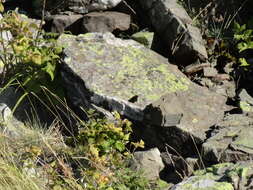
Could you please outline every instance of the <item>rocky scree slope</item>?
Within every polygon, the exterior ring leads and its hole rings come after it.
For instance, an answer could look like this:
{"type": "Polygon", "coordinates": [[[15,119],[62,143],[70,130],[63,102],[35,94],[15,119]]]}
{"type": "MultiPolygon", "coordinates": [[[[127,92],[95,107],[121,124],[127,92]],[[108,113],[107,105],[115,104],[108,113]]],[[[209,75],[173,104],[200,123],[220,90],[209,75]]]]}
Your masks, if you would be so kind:
{"type": "MultiPolygon", "coordinates": [[[[135,132],[136,138],[144,139],[147,151],[136,152],[136,162],[132,167],[138,169],[142,168],[151,180],[159,177],[174,185],[170,189],[251,189],[252,132],[251,109],[245,109],[226,104],[237,95],[234,83],[230,79],[230,72],[221,73],[209,62],[205,44],[198,27],[196,27],[184,8],[174,0],[119,1],[121,0],[89,1],[67,0],[63,5],[56,1],[52,1],[46,4],[45,30],[62,33],[67,30],[74,34],[61,34],[57,42],[64,46],[63,57],[64,63],[61,68],[61,74],[68,100],[78,115],[82,115],[81,107],[87,109],[91,108],[110,119],[112,111],[116,111],[133,122],[138,126],[135,132]],[[204,74],[200,86],[189,79],[193,75],[200,72],[204,74]],[[134,40],[123,40],[118,37],[126,38],[138,30],[142,36],[134,40]],[[232,114],[231,109],[240,109],[242,113],[232,114]],[[147,159],[150,155],[156,164],[151,164],[147,159]],[[177,67],[184,67],[187,77],[177,67]],[[193,170],[204,168],[204,170],[193,172],[193,170]],[[145,43],[152,41],[151,46],[145,43]],[[230,162],[226,164],[218,164],[218,163],[230,162]],[[138,23],[143,18],[143,23],[138,23]],[[148,175],[152,172],[156,175],[148,175]],[[139,43],[145,41],[144,45],[139,43]],[[152,35],[145,35],[147,32],[152,35]]],[[[36,0],[33,5],[36,11],[31,12],[24,6],[24,11],[31,15],[41,16],[42,8],[42,1],[36,0]]],[[[251,97],[247,91],[240,97],[250,105],[251,97]]],[[[15,5],[10,0],[5,2],[10,8],[15,5]]],[[[1,102],[6,103],[6,99],[2,98],[1,102]]]]}

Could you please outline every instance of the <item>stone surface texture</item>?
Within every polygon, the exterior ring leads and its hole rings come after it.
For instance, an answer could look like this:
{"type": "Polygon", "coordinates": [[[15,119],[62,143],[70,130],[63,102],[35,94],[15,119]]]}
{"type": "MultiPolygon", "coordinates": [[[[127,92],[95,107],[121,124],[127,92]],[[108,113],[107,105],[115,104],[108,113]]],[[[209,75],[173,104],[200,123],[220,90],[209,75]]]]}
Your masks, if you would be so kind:
{"type": "Polygon", "coordinates": [[[213,136],[207,139],[207,140],[203,145],[203,156],[205,160],[213,162],[232,162],[249,160],[253,160],[253,118],[246,116],[238,114],[233,114],[235,115],[230,115],[216,125],[216,130],[213,132],[213,136]]]}
{"type": "Polygon", "coordinates": [[[198,28],[194,26],[191,19],[187,13],[184,8],[179,5],[176,0],[138,0],[138,2],[142,8],[143,12],[148,18],[155,30],[160,36],[164,44],[166,44],[168,48],[168,51],[171,50],[178,65],[187,65],[191,64],[198,58],[204,60],[207,58],[207,54],[200,32],[198,28]]]}
{"type": "Polygon", "coordinates": [[[66,86],[69,90],[74,84],[75,86],[72,90],[76,91],[76,96],[80,96],[79,99],[86,96],[91,102],[98,106],[101,106],[110,110],[113,109],[135,120],[143,121],[143,118],[141,110],[147,105],[158,99],[164,94],[168,92],[187,91],[192,83],[189,79],[178,70],[176,66],[169,64],[165,58],[146,48],[142,45],[132,40],[123,40],[116,38],[111,33],[88,33],[80,36],[64,35],[60,36],[58,42],[65,47],[64,53],[65,55],[65,65],[62,74],[66,81],[66,86]],[[87,89],[90,93],[82,92],[78,93],[77,86],[87,89]],[[137,97],[135,103],[128,102],[132,97],[137,97]],[[72,82],[66,80],[70,77],[69,73],[75,74],[71,78],[72,82]]]}
{"type": "Polygon", "coordinates": [[[143,171],[145,177],[150,180],[154,180],[159,179],[159,174],[164,167],[164,165],[161,158],[159,150],[156,148],[145,151],[134,152],[134,158],[131,164],[131,168],[138,171],[143,171]]]}
{"type": "Polygon", "coordinates": [[[83,33],[90,32],[112,32],[116,30],[119,31],[125,31],[129,29],[131,21],[130,16],[126,14],[117,12],[109,11],[105,11],[107,12],[92,12],[85,15],[84,16],[82,20],[81,28],[81,32],[83,33]]]}
{"type": "Polygon", "coordinates": [[[214,165],[204,170],[200,170],[196,171],[194,176],[190,177],[187,179],[171,188],[169,189],[172,190],[227,190],[247,190],[252,189],[253,185],[252,184],[253,165],[252,160],[248,162],[243,162],[235,164],[229,163],[225,163],[214,165]]]}

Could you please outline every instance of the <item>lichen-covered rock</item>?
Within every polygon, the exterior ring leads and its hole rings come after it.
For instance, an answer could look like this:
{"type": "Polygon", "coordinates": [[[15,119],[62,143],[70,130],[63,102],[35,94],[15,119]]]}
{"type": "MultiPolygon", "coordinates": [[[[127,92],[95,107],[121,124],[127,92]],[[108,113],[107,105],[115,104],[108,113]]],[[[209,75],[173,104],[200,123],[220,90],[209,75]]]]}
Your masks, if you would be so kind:
{"type": "Polygon", "coordinates": [[[246,113],[249,112],[253,112],[253,99],[248,93],[245,89],[242,89],[239,94],[240,95],[238,95],[240,99],[239,102],[239,106],[242,111],[246,113]]]}
{"type": "Polygon", "coordinates": [[[203,156],[206,161],[217,162],[224,162],[252,160],[253,158],[253,119],[243,115],[236,114],[234,115],[230,115],[225,118],[224,121],[217,123],[215,134],[211,137],[202,145],[203,149],[203,156]]]}
{"type": "Polygon", "coordinates": [[[214,176],[206,174],[207,175],[201,176],[195,176],[191,177],[188,179],[171,188],[170,190],[234,190],[233,186],[229,183],[225,182],[220,182],[216,181],[214,176]]]}
{"type": "Polygon", "coordinates": [[[190,177],[187,179],[171,188],[170,190],[248,190],[253,188],[252,178],[253,170],[253,165],[252,160],[248,162],[243,162],[235,164],[230,163],[226,163],[214,165],[204,170],[200,170],[196,171],[194,176],[190,177]]]}
{"type": "Polygon", "coordinates": [[[95,105],[103,107],[109,110],[115,110],[132,119],[142,121],[143,117],[142,109],[147,105],[158,99],[164,94],[171,92],[187,91],[193,85],[189,79],[178,70],[176,66],[169,64],[165,58],[146,48],[142,45],[132,40],[123,40],[116,38],[111,33],[88,33],[88,34],[76,36],[68,35],[61,35],[57,42],[65,47],[64,53],[65,55],[65,65],[62,69],[62,73],[66,88],[69,94],[69,97],[76,106],[85,106],[79,102],[86,98],[86,102],[90,102],[95,105]]]}
{"type": "Polygon", "coordinates": [[[149,48],[151,48],[152,43],[154,35],[154,33],[152,32],[138,32],[134,34],[130,37],[134,40],[144,45],[149,48]]]}

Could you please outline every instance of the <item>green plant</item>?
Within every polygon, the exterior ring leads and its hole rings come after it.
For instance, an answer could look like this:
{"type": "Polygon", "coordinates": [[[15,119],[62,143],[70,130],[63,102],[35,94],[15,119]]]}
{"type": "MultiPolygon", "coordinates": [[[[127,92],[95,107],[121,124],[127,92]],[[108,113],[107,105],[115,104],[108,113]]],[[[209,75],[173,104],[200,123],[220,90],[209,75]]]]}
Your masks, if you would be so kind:
{"type": "Polygon", "coordinates": [[[116,174],[122,167],[126,169],[125,164],[125,160],[129,158],[130,155],[127,151],[126,146],[129,142],[129,137],[132,131],[131,124],[132,123],[125,119],[123,121],[118,113],[114,113],[115,123],[109,122],[105,119],[95,119],[92,115],[87,123],[81,123],[79,130],[79,134],[74,137],[69,137],[67,140],[67,144],[76,147],[77,152],[84,152],[87,163],[87,167],[81,170],[83,178],[87,185],[87,188],[92,190],[95,189],[105,189],[113,184],[117,182],[116,174]]]}
{"type": "MultiPolygon", "coordinates": [[[[253,49],[253,30],[249,28],[248,28],[246,24],[240,25],[236,22],[235,21],[234,28],[234,39],[236,40],[237,44],[237,48],[240,54],[243,51],[251,49],[253,49]]],[[[250,66],[246,59],[244,58],[239,58],[240,66],[250,66]]]]}
{"type": "Polygon", "coordinates": [[[27,90],[37,92],[39,91],[39,84],[42,85],[47,86],[47,81],[54,81],[56,73],[56,68],[60,61],[61,47],[58,47],[53,39],[47,39],[40,37],[35,38],[34,32],[40,32],[40,30],[36,24],[27,22],[24,18],[16,12],[12,11],[4,15],[3,19],[1,19],[0,26],[0,32],[3,33],[9,30],[13,36],[11,39],[7,39],[8,42],[2,38],[0,43],[4,46],[3,51],[4,49],[3,55],[1,59],[5,68],[6,73],[12,77],[13,74],[27,90]]]}
{"type": "MultiPolygon", "coordinates": [[[[58,85],[61,80],[57,71],[61,62],[60,56],[62,51],[62,47],[58,46],[55,39],[48,34],[43,33],[39,25],[35,24],[23,15],[21,15],[16,11],[10,11],[3,14],[3,18],[0,21],[0,59],[3,70],[1,77],[1,84],[6,86],[5,88],[11,85],[15,86],[18,89],[23,91],[23,94],[13,110],[13,113],[17,107],[24,98],[32,94],[38,96],[49,105],[49,101],[44,92],[42,86],[55,93],[59,97],[63,98],[63,89],[58,85]],[[46,34],[46,39],[42,36],[46,34]]],[[[2,4],[0,4],[0,11],[3,10],[2,4]]]]}

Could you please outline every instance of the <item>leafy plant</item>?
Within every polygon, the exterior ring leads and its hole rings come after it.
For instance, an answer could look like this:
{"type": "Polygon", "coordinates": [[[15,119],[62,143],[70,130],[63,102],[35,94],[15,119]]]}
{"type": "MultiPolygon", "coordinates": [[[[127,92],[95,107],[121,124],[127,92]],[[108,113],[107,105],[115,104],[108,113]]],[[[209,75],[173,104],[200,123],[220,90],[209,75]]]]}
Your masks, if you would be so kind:
{"type": "MultiPolygon", "coordinates": [[[[43,38],[43,33],[40,27],[31,21],[23,15],[21,15],[16,11],[11,11],[4,14],[0,21],[0,60],[3,67],[3,72],[1,77],[2,85],[5,84],[6,86],[13,85],[24,91],[24,93],[19,102],[18,101],[14,110],[22,100],[29,94],[35,94],[42,98],[43,91],[42,87],[49,89],[60,97],[63,97],[63,91],[58,84],[60,79],[57,72],[59,66],[61,62],[60,56],[62,48],[57,45],[55,38],[43,38]]],[[[3,10],[2,4],[0,4],[0,10],[3,10]]],[[[43,101],[47,101],[45,97],[43,101]]]]}
{"type": "MultiPolygon", "coordinates": [[[[239,52],[240,53],[246,50],[253,49],[253,30],[248,28],[246,24],[240,25],[239,24],[235,22],[234,27],[234,38],[237,42],[237,48],[239,52]]],[[[250,66],[246,59],[244,58],[239,58],[240,66],[250,66]]]]}

